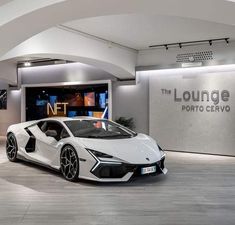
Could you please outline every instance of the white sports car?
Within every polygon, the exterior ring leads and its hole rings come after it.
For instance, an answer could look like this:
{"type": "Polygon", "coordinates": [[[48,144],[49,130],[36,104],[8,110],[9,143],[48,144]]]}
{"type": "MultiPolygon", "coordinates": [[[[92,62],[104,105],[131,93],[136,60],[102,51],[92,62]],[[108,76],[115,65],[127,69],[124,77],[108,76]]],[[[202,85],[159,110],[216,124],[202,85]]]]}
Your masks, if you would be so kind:
{"type": "Polygon", "coordinates": [[[123,181],[127,181],[134,176],[151,174],[154,175],[163,173],[166,174],[167,170],[164,165],[165,155],[163,151],[152,138],[144,134],[138,134],[118,124],[105,119],[100,119],[88,117],[78,117],[74,118],[56,117],[12,125],[8,128],[7,135],[6,153],[9,160],[14,162],[21,159],[55,169],[62,172],[64,178],[70,181],[75,181],[79,178],[105,182],[123,181]]]}

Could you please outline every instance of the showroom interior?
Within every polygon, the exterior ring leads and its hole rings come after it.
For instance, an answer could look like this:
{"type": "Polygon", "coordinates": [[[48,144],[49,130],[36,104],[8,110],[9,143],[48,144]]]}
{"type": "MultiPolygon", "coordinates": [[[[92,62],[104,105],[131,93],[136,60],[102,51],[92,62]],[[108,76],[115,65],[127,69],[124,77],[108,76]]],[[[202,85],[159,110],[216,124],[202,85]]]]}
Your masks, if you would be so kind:
{"type": "Polygon", "coordinates": [[[187,225],[191,224],[220,225],[231,225],[235,223],[235,175],[235,47],[235,1],[231,0],[144,0],[101,0],[97,1],[85,0],[1,0],[0,5],[0,203],[0,225],[67,224],[132,224],[187,225]],[[126,126],[138,134],[147,134],[165,151],[165,165],[168,170],[167,174],[136,176],[126,182],[98,182],[80,179],[76,182],[69,182],[57,171],[22,160],[15,163],[9,161],[6,154],[7,134],[10,125],[50,118],[55,116],[72,118],[81,117],[104,118],[126,126]]]}

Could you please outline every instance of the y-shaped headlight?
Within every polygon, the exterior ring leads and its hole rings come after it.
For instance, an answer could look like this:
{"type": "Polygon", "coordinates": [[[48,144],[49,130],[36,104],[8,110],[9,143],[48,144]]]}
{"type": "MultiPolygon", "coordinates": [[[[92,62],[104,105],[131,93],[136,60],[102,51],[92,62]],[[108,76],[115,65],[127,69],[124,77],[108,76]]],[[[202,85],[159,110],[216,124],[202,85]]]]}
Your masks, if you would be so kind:
{"type": "Polygon", "coordinates": [[[158,146],[161,156],[161,158],[164,158],[166,154],[165,153],[159,145],[158,146]]]}
{"type": "Polygon", "coordinates": [[[108,154],[97,151],[91,149],[87,149],[88,151],[92,153],[92,154],[98,158],[113,158],[113,156],[109,155],[108,154]]]}

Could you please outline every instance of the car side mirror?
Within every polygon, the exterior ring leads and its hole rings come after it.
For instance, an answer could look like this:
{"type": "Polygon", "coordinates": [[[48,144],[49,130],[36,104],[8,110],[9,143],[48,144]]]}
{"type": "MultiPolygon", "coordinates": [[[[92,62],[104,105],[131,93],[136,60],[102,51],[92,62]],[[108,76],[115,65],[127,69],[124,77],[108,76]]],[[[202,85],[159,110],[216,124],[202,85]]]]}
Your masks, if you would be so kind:
{"type": "Polygon", "coordinates": [[[48,130],[45,132],[46,136],[47,136],[51,137],[56,138],[57,136],[58,135],[56,130],[48,130]]]}

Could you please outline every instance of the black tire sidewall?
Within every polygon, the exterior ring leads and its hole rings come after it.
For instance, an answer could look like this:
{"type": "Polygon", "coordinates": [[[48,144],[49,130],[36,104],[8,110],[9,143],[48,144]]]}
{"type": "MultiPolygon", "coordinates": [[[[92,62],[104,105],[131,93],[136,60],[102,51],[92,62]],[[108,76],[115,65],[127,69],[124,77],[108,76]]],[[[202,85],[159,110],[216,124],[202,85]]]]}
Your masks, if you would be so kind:
{"type": "Polygon", "coordinates": [[[7,135],[7,140],[8,142],[8,138],[13,137],[16,145],[16,153],[14,158],[12,159],[10,159],[7,152],[7,148],[6,147],[6,152],[8,160],[12,162],[16,162],[18,159],[17,158],[18,146],[16,138],[14,134],[12,133],[11,133],[7,135]]]}
{"type": "Polygon", "coordinates": [[[71,179],[68,178],[64,176],[63,172],[61,171],[62,174],[65,179],[72,182],[78,181],[79,177],[78,179],[79,174],[79,170],[80,166],[79,159],[78,155],[75,149],[71,145],[67,145],[63,147],[61,151],[60,160],[60,165],[61,163],[61,156],[65,148],[66,149],[68,147],[72,149],[75,154],[75,155],[77,159],[78,165],[77,170],[75,176],[71,179]]]}

